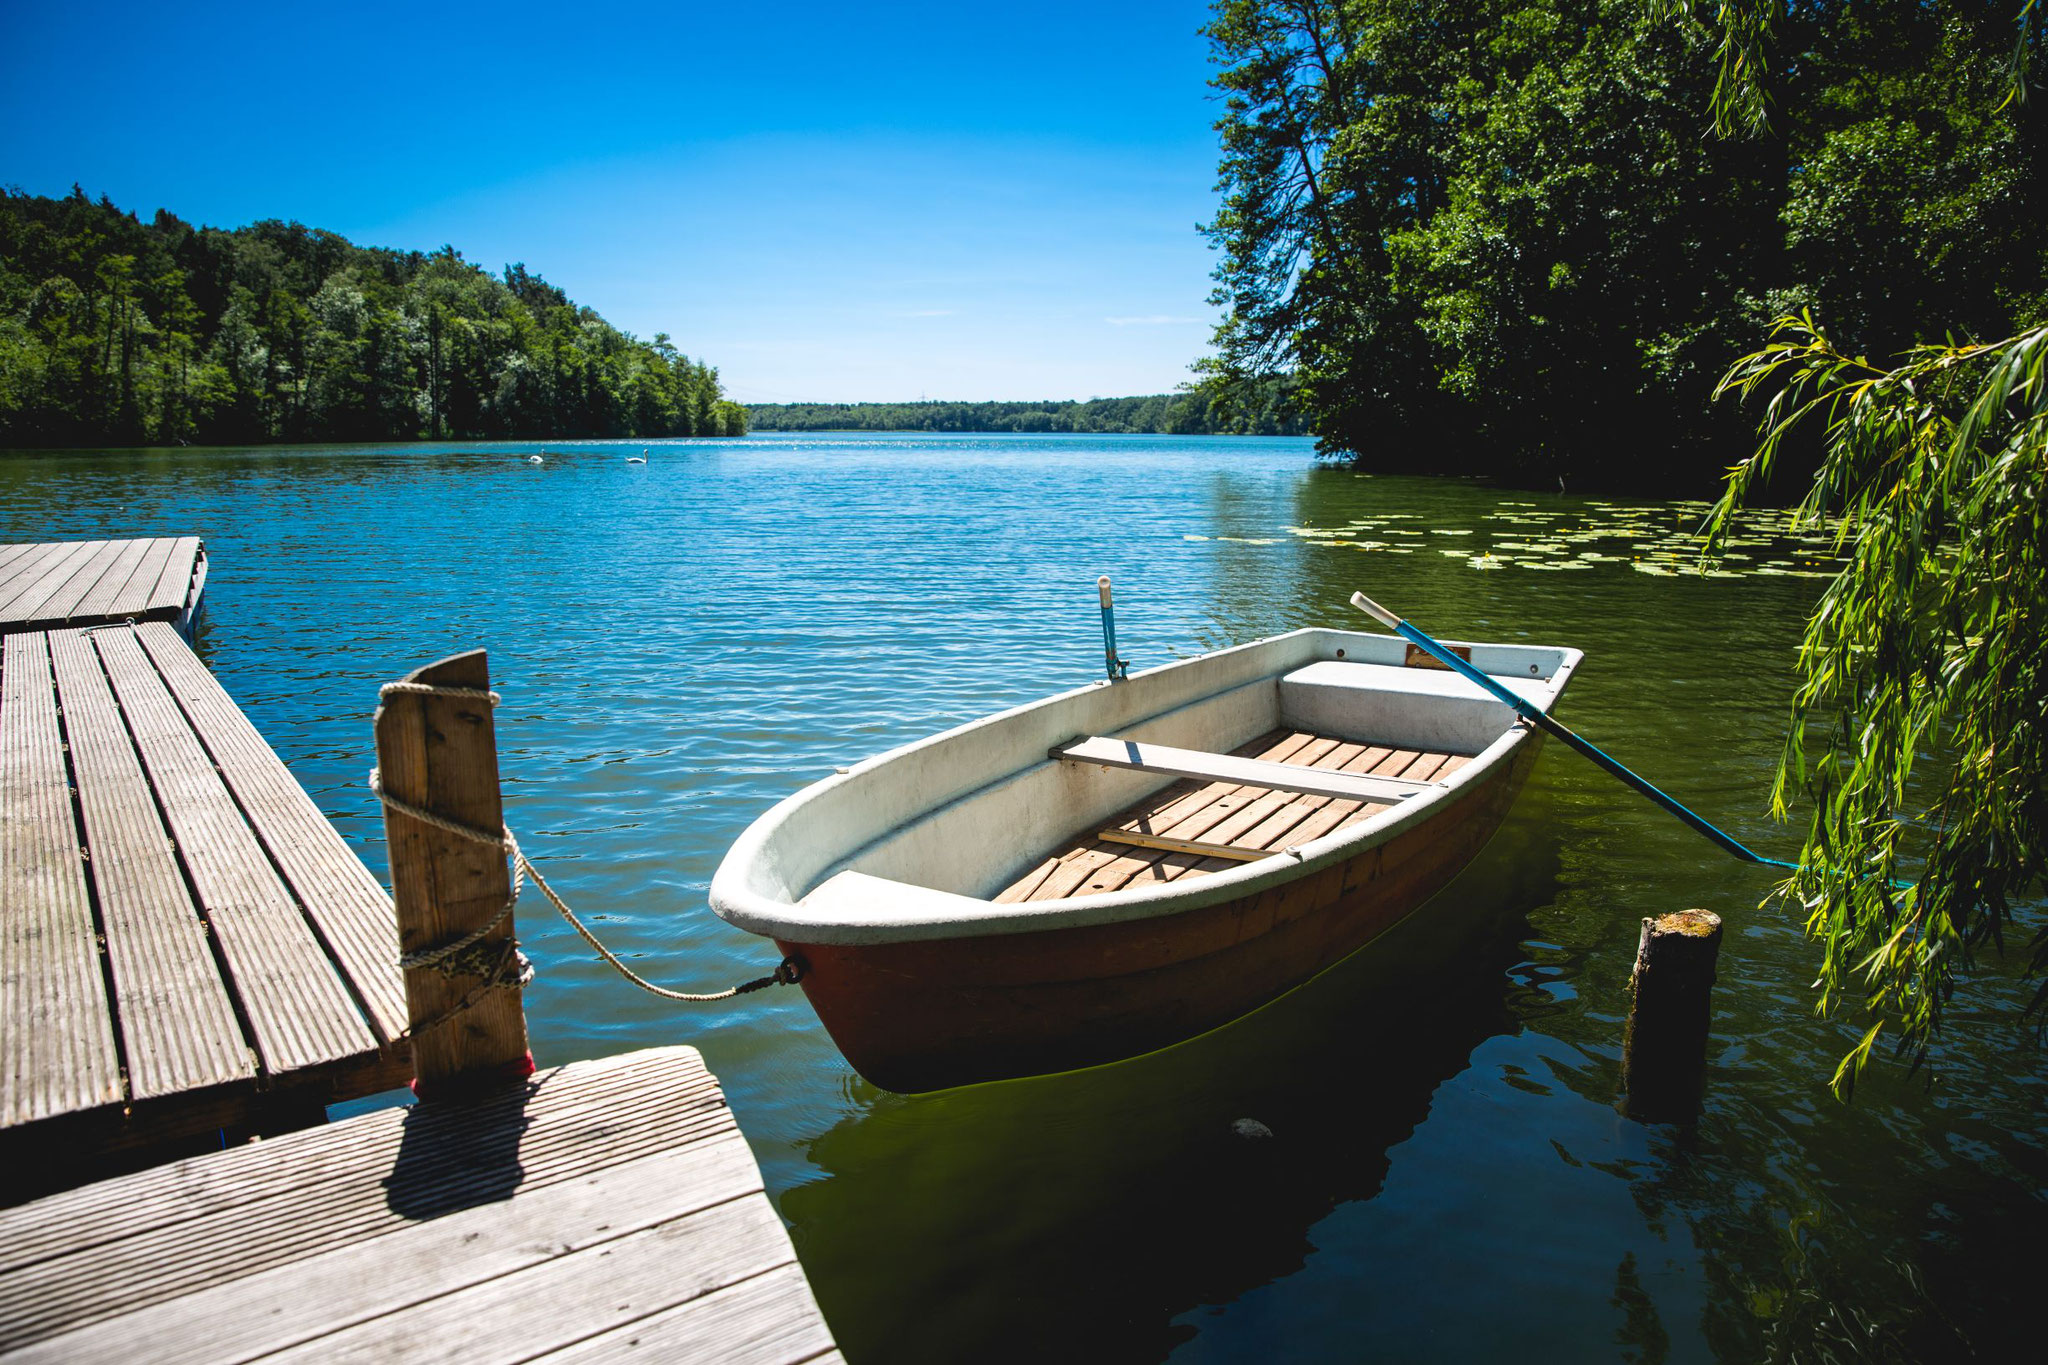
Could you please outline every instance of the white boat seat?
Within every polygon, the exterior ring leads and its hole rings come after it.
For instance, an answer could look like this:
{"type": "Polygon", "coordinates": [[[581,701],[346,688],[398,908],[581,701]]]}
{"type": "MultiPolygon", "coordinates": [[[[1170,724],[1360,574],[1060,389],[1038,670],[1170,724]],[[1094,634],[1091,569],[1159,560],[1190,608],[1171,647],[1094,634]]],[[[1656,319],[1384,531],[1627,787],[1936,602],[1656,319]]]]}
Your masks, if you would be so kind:
{"type": "Polygon", "coordinates": [[[1050,751],[1050,756],[1059,760],[1265,788],[1333,798],[1377,802],[1397,802],[1438,785],[1395,778],[1347,773],[1127,740],[1096,736],[1077,739],[1050,751]]]}
{"type": "MultiPolygon", "coordinates": [[[[1282,725],[1318,734],[1371,736],[1376,742],[1414,749],[1477,754],[1517,721],[1514,710],[1459,674],[1435,668],[1324,659],[1289,672],[1280,679],[1282,725]]],[[[1528,701],[1548,709],[1563,683],[1559,676],[1519,675],[1508,667],[1492,674],[1528,701]]],[[[1499,650],[1480,647],[1474,655],[1480,665],[1500,667],[1499,650]]]]}

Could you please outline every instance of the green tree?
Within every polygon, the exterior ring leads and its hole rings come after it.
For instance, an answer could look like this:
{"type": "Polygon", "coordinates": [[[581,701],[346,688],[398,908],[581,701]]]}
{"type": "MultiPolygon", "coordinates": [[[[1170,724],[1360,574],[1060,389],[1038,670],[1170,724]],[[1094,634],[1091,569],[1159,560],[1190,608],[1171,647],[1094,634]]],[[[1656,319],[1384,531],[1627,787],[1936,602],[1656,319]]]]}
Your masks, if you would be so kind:
{"type": "Polygon", "coordinates": [[[1281,374],[1300,391],[1323,450],[1381,468],[1487,473],[1527,483],[1707,485],[1723,468],[1735,420],[1709,403],[1715,375],[1772,316],[1808,303],[1839,319],[1844,345],[1894,352],[1928,329],[1996,336],[2012,326],[2015,304],[2048,288],[2039,222],[2048,215],[2037,114],[1991,119],[1978,90],[2009,47],[2009,9],[1988,3],[1765,6],[1774,22],[1691,30],[1637,0],[1483,0],[1448,8],[1412,0],[1218,0],[1208,31],[1218,64],[1221,204],[1206,232],[1218,250],[1219,375],[1226,384],[1281,374]],[[1778,101],[1788,112],[1741,139],[1702,139],[1702,111],[1720,97],[1736,119],[1778,101]],[[1717,70],[1723,58],[1768,80],[1767,93],[1738,108],[1741,82],[1717,70]],[[1900,289],[1902,264],[1919,283],[1900,289]]]}
{"type": "Polygon", "coordinates": [[[335,234],[270,220],[232,231],[195,228],[161,209],[148,224],[76,189],[61,200],[0,191],[0,440],[47,444],[192,440],[413,439],[417,437],[667,435],[737,428],[712,369],[683,360],[665,335],[648,344],[618,330],[519,263],[493,277],[449,246],[428,254],[358,247],[335,234]]]}

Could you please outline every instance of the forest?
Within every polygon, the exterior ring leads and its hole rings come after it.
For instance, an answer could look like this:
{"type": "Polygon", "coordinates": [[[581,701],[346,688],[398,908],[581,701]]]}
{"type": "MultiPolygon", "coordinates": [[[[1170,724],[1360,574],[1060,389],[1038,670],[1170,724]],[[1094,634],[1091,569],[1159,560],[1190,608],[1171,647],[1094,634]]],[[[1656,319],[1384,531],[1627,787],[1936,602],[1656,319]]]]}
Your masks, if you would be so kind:
{"type": "MultiPolygon", "coordinates": [[[[1219,211],[1204,230],[1218,251],[1219,368],[1239,380],[1288,373],[1299,385],[1321,451],[1377,469],[1490,475],[1528,485],[1710,487],[1752,443],[1757,410],[1710,399],[1718,379],[1783,317],[1809,314],[1843,352],[1884,366],[1920,340],[1995,340],[2048,315],[2048,100],[2040,90],[2041,9],[2017,0],[1796,0],[1757,7],[1754,32],[1716,31],[1716,6],[1682,0],[1475,0],[1446,7],[1413,0],[1217,0],[1208,29],[1221,93],[1219,211]],[[1756,97],[1741,137],[1716,137],[1711,114],[1728,42],[1742,42],[1740,73],[1756,97]]],[[[1792,470],[1818,459],[1811,444],[1785,453],[1792,470]]]]}
{"type": "Polygon", "coordinates": [[[144,445],[481,438],[738,435],[746,430],[746,411],[723,397],[716,370],[679,352],[664,332],[645,342],[616,328],[519,263],[494,276],[449,246],[428,254],[358,246],[333,233],[272,219],[232,230],[193,226],[162,209],[147,223],[76,188],[61,200],[0,189],[0,446],[144,445]]]}
{"type": "Polygon", "coordinates": [[[797,404],[747,405],[750,426],[758,430],[813,431],[836,430],[962,432],[1054,432],[1102,434],[1150,433],[1184,435],[1305,435],[1308,431],[1305,417],[1291,402],[1292,387],[1280,378],[1228,387],[1209,381],[1172,394],[1076,401],[1022,402],[923,401],[911,403],[797,404]]]}

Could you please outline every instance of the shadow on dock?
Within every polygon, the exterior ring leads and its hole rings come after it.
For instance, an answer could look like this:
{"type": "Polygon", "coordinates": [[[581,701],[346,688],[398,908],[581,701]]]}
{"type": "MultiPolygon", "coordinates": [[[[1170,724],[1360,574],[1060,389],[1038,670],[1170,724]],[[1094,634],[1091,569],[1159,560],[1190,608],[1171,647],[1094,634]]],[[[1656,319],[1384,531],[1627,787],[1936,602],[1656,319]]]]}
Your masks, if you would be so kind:
{"type": "Polygon", "coordinates": [[[513,1198],[527,1175],[520,1159],[521,1141],[530,1126],[530,1110],[552,1078],[552,1074],[471,1102],[413,1106],[405,1112],[398,1151],[383,1185],[389,1211],[409,1220],[425,1220],[513,1198]]]}

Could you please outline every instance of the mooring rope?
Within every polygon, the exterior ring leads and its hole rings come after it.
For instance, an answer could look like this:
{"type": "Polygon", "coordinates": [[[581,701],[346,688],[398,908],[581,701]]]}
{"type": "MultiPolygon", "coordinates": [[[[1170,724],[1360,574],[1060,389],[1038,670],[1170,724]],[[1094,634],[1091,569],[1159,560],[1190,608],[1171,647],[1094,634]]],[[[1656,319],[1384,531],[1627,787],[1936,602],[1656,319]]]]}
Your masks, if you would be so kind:
{"type": "Polygon", "coordinates": [[[721,992],[700,994],[675,991],[647,981],[624,963],[590,931],[533,865],[520,853],[518,857],[535,883],[563,917],[602,958],[627,979],[644,990],[662,998],[684,1002],[703,1003],[721,1001],[778,984],[795,984],[800,978],[800,969],[795,959],[786,957],[771,974],[738,984],[721,992]]]}
{"type": "MultiPolygon", "coordinates": [[[[480,975],[486,980],[458,1005],[409,1032],[418,1032],[451,1018],[493,989],[509,989],[527,984],[535,974],[531,963],[518,948],[517,939],[508,939],[494,963],[478,945],[512,915],[525,877],[530,876],[556,910],[600,957],[633,985],[662,998],[687,1003],[718,1002],[778,984],[794,984],[802,977],[799,960],[786,957],[772,973],[711,994],[671,990],[644,979],[594,935],[521,849],[507,825],[496,834],[438,814],[388,794],[382,784],[380,770],[372,768],[367,778],[370,789],[385,807],[466,840],[499,849],[512,863],[510,896],[490,923],[452,942],[403,954],[397,962],[402,969],[430,968],[448,975],[480,975]]],[[[380,688],[380,698],[396,694],[450,697],[499,704],[500,694],[487,689],[395,681],[380,688]]]]}
{"type": "Polygon", "coordinates": [[[417,820],[468,840],[500,848],[511,859],[512,879],[509,898],[491,921],[463,937],[446,944],[402,954],[397,962],[401,969],[440,968],[496,930],[511,915],[519,895],[523,878],[523,855],[508,828],[498,837],[391,796],[383,789],[380,771],[374,767],[368,774],[368,786],[385,806],[417,820]]]}
{"type": "Polygon", "coordinates": [[[380,686],[380,699],[396,694],[428,695],[484,701],[493,706],[498,705],[503,698],[496,691],[485,688],[475,688],[404,681],[396,681],[380,686]]]}

